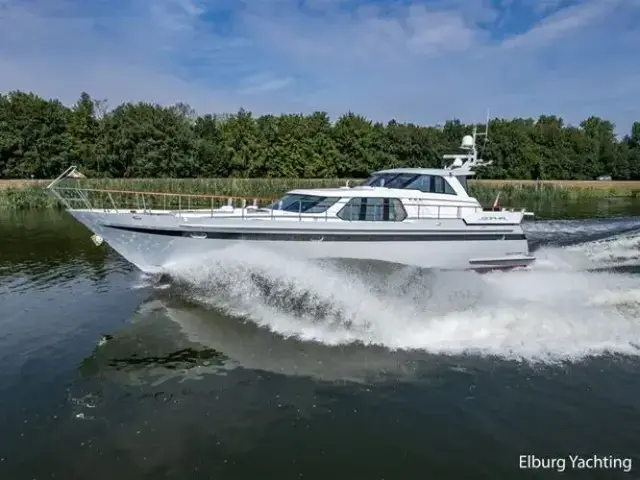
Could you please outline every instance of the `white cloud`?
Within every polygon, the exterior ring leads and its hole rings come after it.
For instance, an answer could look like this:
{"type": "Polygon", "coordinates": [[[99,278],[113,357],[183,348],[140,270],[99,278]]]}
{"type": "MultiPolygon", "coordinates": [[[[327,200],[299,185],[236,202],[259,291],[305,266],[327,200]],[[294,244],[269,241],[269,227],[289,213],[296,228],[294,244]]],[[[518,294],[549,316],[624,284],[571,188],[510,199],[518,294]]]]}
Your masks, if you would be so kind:
{"type": "Polygon", "coordinates": [[[265,72],[248,77],[242,80],[243,87],[239,91],[240,93],[247,94],[255,94],[280,90],[290,85],[295,80],[291,77],[277,77],[265,72]]]}
{"type": "Polygon", "coordinates": [[[456,116],[466,121],[481,120],[488,106],[494,116],[536,116],[542,113],[563,115],[569,122],[577,122],[591,114],[610,118],[625,131],[640,115],[630,107],[640,94],[640,67],[635,50],[640,42],[638,0],[586,0],[559,10],[560,0],[545,0],[543,7],[530,0],[503,0],[500,5],[515,12],[530,11],[529,18],[519,18],[513,34],[505,33],[507,15],[488,0],[418,0],[366,5],[355,0],[269,0],[121,0],[82,2],[78,0],[0,0],[0,92],[16,89],[31,90],[72,104],[83,90],[114,105],[124,101],[188,102],[199,111],[228,112],[243,107],[257,113],[326,110],[334,117],[350,109],[379,120],[394,119],[434,124],[456,116]]]}
{"type": "Polygon", "coordinates": [[[565,0],[525,0],[525,4],[529,6],[539,13],[546,13],[554,10],[557,8],[561,7],[565,0]]]}
{"type": "MultiPolygon", "coordinates": [[[[563,9],[545,19],[525,33],[518,35],[507,40],[502,45],[511,48],[516,47],[531,46],[538,47],[549,44],[565,36],[571,35],[573,31],[587,27],[594,22],[614,9],[621,3],[621,0],[599,0],[577,5],[563,9]]],[[[549,0],[547,0],[546,8],[549,8],[549,0]]]]}

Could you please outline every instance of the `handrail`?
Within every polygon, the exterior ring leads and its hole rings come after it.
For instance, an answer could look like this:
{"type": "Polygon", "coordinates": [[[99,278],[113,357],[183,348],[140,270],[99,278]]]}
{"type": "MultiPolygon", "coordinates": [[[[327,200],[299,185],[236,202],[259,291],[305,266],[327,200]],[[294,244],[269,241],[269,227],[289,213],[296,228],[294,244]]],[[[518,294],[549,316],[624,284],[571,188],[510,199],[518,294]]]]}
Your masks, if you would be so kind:
{"type": "Polygon", "coordinates": [[[65,178],[69,176],[69,174],[77,169],[77,167],[73,165],[69,167],[68,167],[65,171],[53,180],[50,184],[45,187],[47,189],[52,189],[54,186],[65,178]]]}
{"type": "Polygon", "coordinates": [[[197,194],[191,194],[176,192],[159,192],[143,190],[127,190],[105,189],[88,188],[66,187],[52,187],[57,190],[78,190],[90,192],[105,193],[128,194],[139,194],[163,196],[176,196],[196,198],[206,198],[227,199],[231,198],[235,199],[258,200],[272,201],[278,198],[276,197],[259,197],[249,196],[227,195],[197,194]]]}
{"type": "MultiPolygon", "coordinates": [[[[275,218],[284,220],[293,219],[315,221],[319,219],[335,221],[368,221],[383,220],[383,205],[365,205],[365,219],[373,211],[373,219],[359,220],[361,213],[360,206],[356,215],[338,216],[340,212],[346,211],[349,204],[344,204],[339,212],[328,214],[329,207],[322,212],[303,212],[303,203],[302,199],[291,205],[296,211],[273,208],[265,216],[249,209],[265,209],[258,204],[262,202],[273,202],[278,197],[265,197],[167,192],[156,191],[74,187],[57,185],[65,178],[87,178],[71,166],[45,188],[70,210],[72,202],[81,202],[87,210],[114,211],[118,214],[120,210],[138,214],[176,214],[181,215],[188,212],[210,212],[211,217],[219,216],[226,218],[275,218]],[[193,199],[206,199],[211,202],[192,202],[193,199]],[[110,203],[112,208],[105,208],[105,203],[110,203]],[[240,214],[233,214],[238,209],[240,214]],[[183,197],[188,201],[183,203],[183,197]],[[131,208],[135,203],[137,207],[131,208]]],[[[405,198],[400,211],[390,204],[386,207],[390,217],[396,217],[393,222],[421,219],[458,219],[469,213],[483,210],[479,204],[462,202],[457,205],[443,205],[441,199],[425,199],[420,203],[416,203],[414,198],[405,198]]]]}
{"type": "MultiPolygon", "coordinates": [[[[371,219],[360,220],[361,211],[358,206],[356,215],[343,215],[339,217],[336,213],[328,214],[330,207],[322,212],[303,212],[303,201],[299,200],[290,206],[291,210],[267,209],[270,211],[258,212],[254,211],[261,208],[258,204],[259,200],[273,201],[274,197],[252,197],[206,194],[190,194],[133,190],[63,187],[54,187],[50,190],[70,209],[70,202],[82,202],[88,210],[97,210],[133,213],[137,215],[177,214],[181,216],[187,213],[201,213],[209,217],[217,216],[227,219],[265,218],[283,220],[315,221],[319,220],[356,222],[369,221],[383,221],[383,205],[365,205],[365,218],[374,212],[371,219]],[[163,201],[163,209],[152,197],[157,196],[162,198],[177,197],[178,203],[163,201]],[[203,202],[183,202],[182,197],[189,199],[209,199],[211,205],[203,205],[203,202]],[[89,193],[101,194],[99,199],[91,199],[89,193]],[[105,194],[107,203],[111,203],[112,208],[105,208],[105,194]],[[123,198],[116,195],[134,195],[135,199],[131,197],[123,198]],[[253,199],[253,205],[249,205],[247,201],[253,199]],[[137,203],[137,208],[132,206],[137,203]]],[[[396,218],[387,221],[396,222],[425,219],[459,219],[473,212],[483,212],[481,205],[445,205],[434,203],[423,203],[409,202],[402,204],[402,210],[398,211],[390,205],[389,215],[396,218]]],[[[340,210],[348,208],[346,203],[340,210]]],[[[502,213],[510,210],[501,209],[502,213]]]]}

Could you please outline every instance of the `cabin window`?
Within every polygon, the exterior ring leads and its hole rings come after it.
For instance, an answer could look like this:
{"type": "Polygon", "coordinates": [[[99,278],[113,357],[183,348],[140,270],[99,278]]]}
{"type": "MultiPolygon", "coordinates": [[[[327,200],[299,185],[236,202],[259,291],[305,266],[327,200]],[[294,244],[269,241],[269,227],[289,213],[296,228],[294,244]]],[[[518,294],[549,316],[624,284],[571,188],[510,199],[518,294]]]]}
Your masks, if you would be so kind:
{"type": "Polygon", "coordinates": [[[444,185],[444,194],[454,195],[458,195],[457,194],[449,182],[447,182],[443,177],[444,185]]]}
{"type": "Polygon", "coordinates": [[[357,197],[349,200],[345,206],[338,212],[337,216],[343,220],[350,221],[403,221],[407,216],[405,209],[400,200],[395,198],[376,198],[357,197]]]}
{"type": "Polygon", "coordinates": [[[397,176],[397,174],[379,174],[371,177],[363,183],[363,186],[368,186],[375,187],[386,186],[389,180],[390,180],[397,176]]]}
{"type": "MultiPolygon", "coordinates": [[[[428,193],[435,193],[453,195],[458,195],[444,177],[437,175],[431,175],[404,173],[397,174],[393,173],[375,175],[369,179],[363,184],[364,186],[381,187],[401,189],[417,190],[428,193]]],[[[456,177],[459,179],[464,179],[465,192],[466,190],[466,177],[456,177]]]]}
{"type": "Polygon", "coordinates": [[[406,189],[419,190],[423,192],[430,193],[457,195],[449,183],[442,176],[434,175],[418,175],[415,179],[404,187],[406,189]]]}
{"type": "Polygon", "coordinates": [[[430,192],[431,184],[431,176],[427,175],[416,175],[410,183],[405,186],[406,189],[417,190],[425,192],[430,192]]]}
{"type": "Polygon", "coordinates": [[[384,187],[398,189],[402,189],[404,188],[415,180],[416,176],[415,174],[400,174],[385,180],[384,187]]]}
{"type": "Polygon", "coordinates": [[[467,194],[469,193],[468,186],[467,177],[462,175],[460,176],[456,176],[462,187],[467,194]]]}
{"type": "Polygon", "coordinates": [[[270,204],[265,208],[290,212],[311,213],[323,213],[330,207],[338,201],[340,197],[328,197],[294,194],[287,194],[280,199],[270,204]]]}

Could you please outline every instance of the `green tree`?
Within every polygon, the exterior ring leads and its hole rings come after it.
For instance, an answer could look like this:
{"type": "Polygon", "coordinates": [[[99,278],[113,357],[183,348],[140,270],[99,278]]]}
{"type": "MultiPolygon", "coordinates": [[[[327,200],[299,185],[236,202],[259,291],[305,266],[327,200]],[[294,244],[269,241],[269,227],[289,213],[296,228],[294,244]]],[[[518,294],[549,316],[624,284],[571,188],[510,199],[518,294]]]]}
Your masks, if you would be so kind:
{"type": "MultiPolygon", "coordinates": [[[[425,126],[391,120],[387,123],[374,122],[353,112],[347,112],[332,123],[326,112],[255,116],[243,109],[233,114],[198,114],[188,105],[181,103],[168,107],[146,103],[126,103],[109,110],[105,100],[96,100],[84,91],[74,106],[67,107],[57,100],[48,100],[32,93],[14,91],[0,96],[0,175],[4,178],[52,178],[73,163],[91,176],[132,177],[364,177],[376,170],[393,167],[443,167],[442,154],[458,151],[463,136],[471,133],[474,127],[454,118],[441,126],[425,126]]],[[[613,122],[593,116],[576,126],[566,125],[559,116],[543,115],[536,120],[529,118],[491,119],[487,143],[480,137],[480,155],[494,164],[479,170],[479,178],[546,179],[591,179],[607,173],[617,179],[640,179],[640,122],[635,122],[627,136],[617,139],[613,122]]]]}

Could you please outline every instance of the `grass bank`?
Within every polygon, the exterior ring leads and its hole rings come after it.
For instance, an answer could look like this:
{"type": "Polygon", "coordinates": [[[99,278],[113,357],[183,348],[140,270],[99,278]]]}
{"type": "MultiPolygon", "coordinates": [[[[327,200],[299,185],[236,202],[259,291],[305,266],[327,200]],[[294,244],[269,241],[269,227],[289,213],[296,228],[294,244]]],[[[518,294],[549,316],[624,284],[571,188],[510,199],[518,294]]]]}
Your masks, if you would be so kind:
{"type": "MultiPolygon", "coordinates": [[[[76,185],[88,188],[119,190],[137,190],[179,193],[229,195],[268,198],[278,197],[285,191],[296,188],[327,187],[336,187],[345,185],[346,179],[265,179],[215,178],[213,179],[100,179],[66,180],[69,186],[76,185]]],[[[501,192],[501,203],[517,206],[524,204],[529,205],[539,202],[549,202],[587,198],[624,197],[636,197],[640,195],[640,181],[544,181],[540,182],[523,180],[471,180],[470,185],[471,194],[484,203],[492,202],[498,192],[501,192]]],[[[43,188],[50,182],[43,180],[0,180],[0,210],[54,209],[62,206],[43,188]]],[[[355,184],[360,180],[352,179],[350,183],[355,184]]]]}

